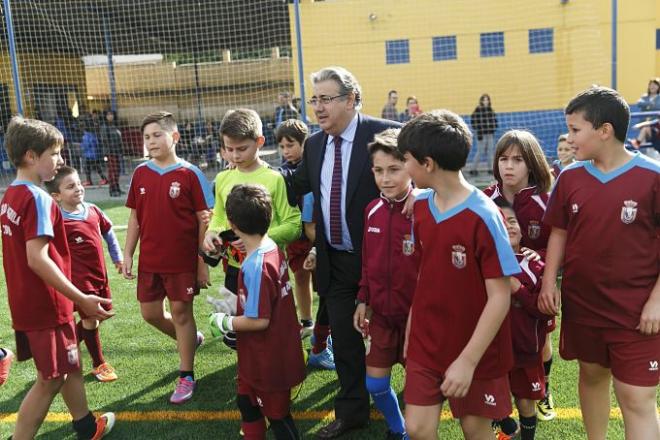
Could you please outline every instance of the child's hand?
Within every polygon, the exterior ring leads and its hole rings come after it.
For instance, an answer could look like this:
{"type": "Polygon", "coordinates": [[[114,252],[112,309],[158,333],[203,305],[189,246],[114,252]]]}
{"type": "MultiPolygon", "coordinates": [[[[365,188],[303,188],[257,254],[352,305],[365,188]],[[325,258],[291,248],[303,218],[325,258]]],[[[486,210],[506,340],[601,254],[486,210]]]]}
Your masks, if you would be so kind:
{"type": "Polygon", "coordinates": [[[199,260],[197,270],[197,286],[201,289],[205,289],[212,285],[211,284],[209,273],[209,269],[207,265],[199,260]]]}
{"type": "Polygon", "coordinates": [[[78,308],[87,316],[92,319],[96,319],[102,321],[111,317],[114,316],[114,312],[103,309],[102,304],[111,304],[112,302],[110,299],[102,298],[95,295],[85,295],[77,304],[78,308]]]}
{"type": "Polygon", "coordinates": [[[645,304],[642,311],[639,324],[636,329],[641,333],[648,336],[657,335],[660,331],[660,301],[650,298],[645,304]]]}
{"type": "Polygon", "coordinates": [[[369,322],[367,318],[367,307],[365,303],[359,303],[356,307],[353,318],[353,324],[356,331],[361,334],[363,338],[367,336],[368,330],[368,326],[369,322]]]}
{"type": "Polygon", "coordinates": [[[212,218],[213,214],[213,211],[209,210],[204,210],[202,211],[201,211],[198,218],[202,223],[203,225],[207,226],[210,222],[212,218]]]}
{"type": "Polygon", "coordinates": [[[118,274],[122,274],[123,270],[123,261],[117,261],[119,262],[114,262],[114,265],[118,272],[118,274]]]}
{"type": "Polygon", "coordinates": [[[316,266],[316,254],[314,253],[309,253],[305,259],[303,264],[303,268],[306,270],[311,271],[315,270],[316,266]]]}
{"type": "Polygon", "coordinates": [[[470,387],[472,381],[474,370],[476,366],[459,356],[448,368],[445,374],[444,379],[441,385],[441,390],[444,396],[448,398],[462,398],[466,396],[470,387]]]}
{"type": "Polygon", "coordinates": [[[540,254],[533,250],[526,247],[521,247],[520,249],[521,253],[525,258],[528,261],[539,261],[542,259],[541,258],[540,254]]]}
{"type": "Polygon", "coordinates": [[[239,239],[232,242],[231,243],[232,246],[237,249],[243,254],[246,254],[246,249],[242,239],[239,239]]]}
{"type": "Polygon", "coordinates": [[[545,314],[550,315],[558,315],[559,311],[560,303],[560,292],[555,285],[551,285],[548,287],[542,286],[541,290],[538,297],[537,303],[539,311],[545,314]]]}
{"type": "Polygon", "coordinates": [[[208,253],[213,254],[217,252],[216,243],[220,241],[216,232],[210,231],[206,231],[204,239],[202,246],[203,251],[208,253]]]}
{"type": "Polygon", "coordinates": [[[123,275],[125,279],[131,280],[135,278],[135,275],[132,274],[132,269],[133,263],[132,259],[126,258],[122,264],[122,268],[121,270],[123,275]]]}

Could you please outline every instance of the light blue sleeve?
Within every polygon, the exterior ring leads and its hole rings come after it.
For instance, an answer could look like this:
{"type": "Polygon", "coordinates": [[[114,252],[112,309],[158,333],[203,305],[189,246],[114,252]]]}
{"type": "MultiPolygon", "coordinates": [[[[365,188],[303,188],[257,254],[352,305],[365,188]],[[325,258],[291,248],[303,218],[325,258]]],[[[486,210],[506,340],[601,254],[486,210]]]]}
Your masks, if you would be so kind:
{"type": "Polygon", "coordinates": [[[243,283],[247,291],[247,298],[244,309],[244,316],[251,318],[259,318],[259,310],[263,264],[263,255],[257,251],[255,252],[243,262],[240,270],[243,272],[243,283]]]}
{"type": "Polygon", "coordinates": [[[313,223],[314,219],[313,220],[314,198],[313,193],[311,192],[303,196],[303,201],[302,214],[301,218],[303,223],[313,223]]]}
{"type": "Polygon", "coordinates": [[[106,242],[111,258],[114,263],[122,262],[121,249],[118,240],[113,230],[109,229],[103,236],[103,237],[106,242]]]}

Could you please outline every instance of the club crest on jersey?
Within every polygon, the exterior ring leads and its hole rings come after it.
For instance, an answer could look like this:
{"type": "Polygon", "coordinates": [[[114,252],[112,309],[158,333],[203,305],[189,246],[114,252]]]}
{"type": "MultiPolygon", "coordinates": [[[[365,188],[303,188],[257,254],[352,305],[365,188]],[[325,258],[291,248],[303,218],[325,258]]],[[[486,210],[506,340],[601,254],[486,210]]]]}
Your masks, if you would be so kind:
{"type": "Polygon", "coordinates": [[[625,224],[631,224],[636,219],[637,209],[637,202],[632,200],[624,201],[624,205],[621,211],[621,221],[625,224]]]}
{"type": "Polygon", "coordinates": [[[530,221],[529,225],[528,226],[528,237],[533,240],[538,239],[540,236],[541,230],[541,226],[538,221],[530,221]]]}
{"type": "Polygon", "coordinates": [[[452,248],[453,249],[452,254],[452,263],[456,268],[461,269],[466,266],[466,258],[465,247],[461,245],[453,245],[452,248]]]}
{"type": "Polygon", "coordinates": [[[405,256],[409,256],[413,254],[414,252],[414,243],[412,239],[410,234],[405,234],[403,238],[402,245],[402,251],[405,256]]]}
{"type": "Polygon", "coordinates": [[[180,183],[175,181],[171,183],[171,185],[169,189],[169,195],[172,199],[177,198],[180,194],[180,188],[181,184],[180,183]]]}

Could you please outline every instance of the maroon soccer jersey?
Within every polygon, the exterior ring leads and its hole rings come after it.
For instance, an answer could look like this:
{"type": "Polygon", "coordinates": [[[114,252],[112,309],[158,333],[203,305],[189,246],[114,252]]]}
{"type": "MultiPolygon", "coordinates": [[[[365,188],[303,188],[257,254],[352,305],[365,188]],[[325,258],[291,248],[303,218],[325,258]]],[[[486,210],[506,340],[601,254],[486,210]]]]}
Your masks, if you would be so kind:
{"type": "Polygon", "coordinates": [[[176,164],[165,168],[160,168],[150,160],[137,167],[134,172],[125,206],[135,210],[140,230],[139,270],[154,273],[179,273],[196,271],[199,240],[198,222],[196,212],[213,208],[213,195],[209,184],[201,170],[185,161],[180,161],[176,164]]]}
{"type": "Polygon", "coordinates": [[[562,284],[562,319],[589,326],[635,329],[639,322],[642,309],[649,297],[658,277],[660,206],[660,164],[636,152],[634,157],[623,166],[608,173],[601,172],[590,162],[578,162],[563,170],[551,195],[544,221],[550,225],[567,231],[562,284]]]}
{"type": "Polygon", "coordinates": [[[108,279],[101,237],[109,232],[112,227],[112,223],[99,208],[91,204],[83,203],[81,213],[70,213],[62,211],[67,239],[71,255],[71,280],[76,287],[84,292],[93,292],[108,287],[108,279]]]}
{"type": "MultiPolygon", "coordinates": [[[[529,187],[521,190],[514,195],[514,199],[512,207],[515,213],[521,229],[522,237],[520,245],[544,254],[550,233],[551,227],[543,223],[543,218],[548,200],[549,196],[547,193],[539,193],[536,187],[529,187]]],[[[504,199],[500,184],[494,184],[483,191],[493,200],[500,198],[504,199]]]]}
{"type": "MultiPolygon", "coordinates": [[[[462,203],[443,213],[439,212],[433,200],[435,192],[429,191],[421,194],[414,204],[414,239],[421,256],[419,275],[412,306],[412,316],[407,358],[442,375],[463,350],[473,333],[487,301],[485,280],[519,273],[520,269],[510,245],[501,214],[496,205],[475,187],[472,194],[462,203]]],[[[474,379],[489,379],[505,376],[513,365],[510,325],[508,315],[475,369],[474,379]]]]}
{"type": "Polygon", "coordinates": [[[547,331],[547,321],[553,318],[539,311],[537,304],[538,297],[541,287],[544,265],[543,261],[528,261],[522,254],[515,254],[522,271],[515,276],[521,284],[520,288],[512,295],[510,316],[515,367],[520,368],[534,366],[541,363],[541,352],[543,348],[547,331]]]}
{"type": "Polygon", "coordinates": [[[26,247],[27,242],[38,237],[49,238],[48,249],[49,256],[63,273],[70,279],[70,258],[62,216],[59,208],[48,193],[32,183],[24,181],[14,181],[7,189],[0,203],[0,224],[2,228],[3,261],[13,328],[18,331],[31,331],[57,327],[73,319],[73,302],[43,282],[41,278],[28,267],[26,247]]]}
{"type": "Polygon", "coordinates": [[[283,253],[272,240],[268,239],[262,243],[261,247],[248,256],[241,266],[238,281],[237,315],[243,315],[249,318],[270,319],[268,327],[262,331],[237,332],[237,347],[239,376],[256,389],[267,391],[287,390],[302,382],[305,376],[305,368],[300,337],[300,325],[297,318],[292,290],[289,283],[288,267],[283,253]]]}

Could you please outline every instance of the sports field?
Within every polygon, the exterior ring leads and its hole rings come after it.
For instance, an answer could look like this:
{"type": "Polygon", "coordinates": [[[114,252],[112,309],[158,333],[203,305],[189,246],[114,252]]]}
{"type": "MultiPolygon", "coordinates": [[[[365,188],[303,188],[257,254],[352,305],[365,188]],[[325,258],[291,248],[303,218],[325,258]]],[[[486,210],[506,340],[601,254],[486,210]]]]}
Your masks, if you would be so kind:
{"type": "MultiPolygon", "coordinates": [[[[110,438],[125,439],[227,439],[238,438],[239,416],[234,400],[235,392],[236,355],[218,340],[208,339],[197,353],[196,366],[198,389],[192,401],[181,407],[170,405],[168,401],[177,373],[178,359],[174,342],[142,321],[135,295],[135,281],[125,281],[119,274],[111,273],[111,282],[116,316],[102,325],[101,334],[106,358],[116,369],[120,378],[114,383],[100,384],[87,373],[86,380],[90,407],[95,411],[112,410],[118,414],[118,422],[110,438]]],[[[576,381],[577,373],[576,364],[562,361],[555,355],[551,385],[559,415],[555,421],[538,423],[537,439],[586,439],[580,418],[576,381]]],[[[302,392],[293,405],[294,417],[304,438],[309,438],[332,414],[332,401],[336,387],[335,372],[309,370],[302,392]]],[[[25,362],[13,366],[9,382],[0,389],[0,438],[6,438],[11,434],[16,412],[35,375],[33,363],[25,362]]],[[[40,432],[39,439],[75,439],[63,401],[58,396],[40,432]]],[[[0,346],[14,347],[6,298],[6,287],[3,280],[0,304],[0,346]]],[[[382,439],[386,428],[383,420],[374,414],[370,427],[345,438],[350,439],[382,439]]],[[[112,204],[98,203],[116,225],[126,225],[128,212],[118,201],[112,204]]],[[[208,335],[206,319],[211,310],[205,299],[204,290],[197,300],[195,312],[199,328],[208,335]]],[[[459,425],[445,412],[440,430],[441,438],[451,439],[461,438],[459,425]]],[[[623,439],[623,424],[618,408],[613,408],[608,439],[623,439]]],[[[403,389],[403,370],[397,366],[393,375],[394,389],[399,392],[403,389]]],[[[213,269],[213,293],[221,283],[221,269],[213,269]]],[[[90,370],[91,362],[84,346],[81,351],[86,373],[90,370]]],[[[123,246],[125,232],[118,227],[117,236],[123,246]]],[[[557,331],[554,335],[556,345],[557,331]]]]}

